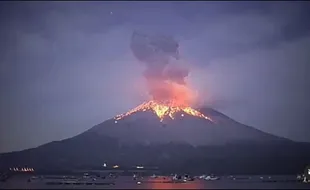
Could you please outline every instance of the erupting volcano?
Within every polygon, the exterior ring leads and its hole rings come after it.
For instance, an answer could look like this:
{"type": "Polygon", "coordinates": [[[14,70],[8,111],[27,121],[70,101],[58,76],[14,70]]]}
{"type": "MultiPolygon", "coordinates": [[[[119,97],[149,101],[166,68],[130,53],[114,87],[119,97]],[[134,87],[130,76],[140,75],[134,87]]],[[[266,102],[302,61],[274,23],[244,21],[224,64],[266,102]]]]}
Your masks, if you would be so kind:
{"type": "Polygon", "coordinates": [[[310,150],[301,148],[300,144],[293,146],[289,140],[266,133],[249,126],[240,123],[211,108],[196,106],[197,94],[186,80],[190,70],[185,67],[179,55],[178,43],[170,37],[142,35],[136,32],[132,35],[131,48],[134,55],[146,68],[144,74],[150,99],[128,112],[107,120],[74,137],[45,144],[36,148],[17,152],[0,154],[0,169],[28,166],[34,167],[38,171],[68,170],[69,171],[89,169],[102,170],[102,162],[120,165],[120,167],[127,168],[137,165],[157,166],[163,171],[168,173],[193,172],[201,173],[207,171],[223,172],[225,174],[235,172],[239,174],[249,172],[249,174],[279,171],[280,167],[284,173],[288,168],[294,173],[298,172],[309,160],[310,156],[299,159],[310,150]],[[299,163],[294,169],[291,163],[299,163]],[[270,162],[270,160],[277,160],[280,162],[270,162]],[[196,111],[191,107],[198,107],[196,111]]]}
{"type": "Polygon", "coordinates": [[[180,55],[178,49],[179,45],[172,37],[144,35],[140,33],[134,32],[132,36],[130,47],[134,55],[137,59],[145,68],[144,73],[149,99],[143,103],[125,113],[115,116],[114,118],[92,128],[89,132],[118,139],[120,144],[149,144],[182,143],[188,144],[196,146],[201,145],[222,145],[233,142],[263,142],[275,139],[275,137],[239,123],[222,114],[211,108],[197,105],[198,94],[193,89],[190,83],[187,81],[190,70],[190,66],[180,55]]]}
{"type": "Polygon", "coordinates": [[[162,36],[148,36],[134,32],[132,36],[131,45],[132,52],[136,58],[146,66],[146,69],[144,75],[146,79],[149,92],[152,98],[152,101],[145,102],[124,114],[118,115],[114,118],[116,121],[139,111],[151,111],[159,117],[160,121],[162,121],[167,117],[174,119],[174,115],[178,112],[182,112],[183,117],[184,113],[193,116],[206,119],[212,122],[211,118],[190,107],[195,100],[196,96],[186,82],[186,78],[189,73],[189,69],[183,66],[182,66],[178,49],[179,45],[172,37],[162,36]]]}

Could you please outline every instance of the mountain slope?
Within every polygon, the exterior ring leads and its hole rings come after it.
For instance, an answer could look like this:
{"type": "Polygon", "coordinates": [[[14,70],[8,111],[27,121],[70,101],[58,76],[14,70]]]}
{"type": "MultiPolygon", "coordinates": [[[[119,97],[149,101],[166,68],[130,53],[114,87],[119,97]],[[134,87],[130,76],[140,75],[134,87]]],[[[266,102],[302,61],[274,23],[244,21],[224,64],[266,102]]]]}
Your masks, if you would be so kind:
{"type": "Polygon", "coordinates": [[[187,143],[195,146],[200,145],[221,145],[238,141],[247,141],[264,143],[266,142],[273,141],[286,140],[273,135],[265,133],[254,128],[241,124],[214,110],[205,108],[201,110],[204,112],[214,120],[214,122],[201,118],[189,115],[183,112],[180,112],[175,115],[175,119],[173,120],[168,117],[162,122],[150,111],[134,113],[116,122],[112,119],[106,121],[88,130],[99,134],[117,138],[126,143],[135,143],[139,142],[146,143],[159,143],[178,142],[187,143]]]}
{"type": "Polygon", "coordinates": [[[38,170],[52,170],[101,168],[103,163],[116,164],[129,167],[135,165],[145,165],[158,166],[162,171],[199,172],[211,171],[215,173],[261,173],[293,173],[301,171],[310,159],[310,148],[309,144],[295,142],[269,134],[241,124],[214,110],[203,108],[202,112],[214,119],[214,123],[210,121],[181,113],[177,114],[174,120],[166,119],[161,123],[153,113],[147,111],[133,114],[120,120],[116,124],[114,119],[108,120],[75,137],[46,144],[35,148],[17,152],[0,154],[0,169],[5,169],[11,167],[33,167],[38,170]]]}

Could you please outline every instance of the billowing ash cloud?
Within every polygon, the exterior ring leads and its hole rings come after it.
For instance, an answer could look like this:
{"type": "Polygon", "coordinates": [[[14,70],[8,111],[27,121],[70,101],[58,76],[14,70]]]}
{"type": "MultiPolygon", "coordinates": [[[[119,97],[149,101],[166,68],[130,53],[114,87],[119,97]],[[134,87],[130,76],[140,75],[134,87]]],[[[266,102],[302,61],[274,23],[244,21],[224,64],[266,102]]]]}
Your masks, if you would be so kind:
{"type": "Polygon", "coordinates": [[[146,35],[135,31],[132,35],[130,47],[134,55],[138,60],[146,65],[146,69],[144,75],[147,80],[150,95],[152,95],[154,99],[162,101],[171,100],[174,93],[172,92],[171,87],[166,81],[170,81],[181,85],[185,85],[185,78],[189,75],[189,71],[187,68],[183,68],[179,65],[175,63],[179,60],[179,52],[178,50],[179,46],[178,42],[173,39],[173,37],[168,36],[164,36],[146,35]]]}

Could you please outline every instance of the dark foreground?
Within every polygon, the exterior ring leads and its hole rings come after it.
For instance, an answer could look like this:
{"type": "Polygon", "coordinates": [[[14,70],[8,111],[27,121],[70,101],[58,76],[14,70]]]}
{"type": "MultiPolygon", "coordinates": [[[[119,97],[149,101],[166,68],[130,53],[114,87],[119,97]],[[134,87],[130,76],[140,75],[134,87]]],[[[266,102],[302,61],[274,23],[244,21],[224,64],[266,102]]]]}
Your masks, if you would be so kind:
{"type": "Polygon", "coordinates": [[[208,181],[200,179],[197,179],[193,181],[184,183],[176,183],[172,181],[170,176],[160,177],[154,179],[150,177],[144,177],[143,179],[135,180],[130,176],[121,176],[115,179],[84,179],[77,182],[73,180],[51,179],[35,179],[29,180],[31,176],[20,175],[22,176],[13,176],[5,182],[0,182],[0,189],[11,189],[15,188],[24,189],[61,189],[65,188],[98,189],[219,189],[224,188],[235,189],[239,188],[244,189],[310,189],[310,184],[301,183],[293,180],[296,176],[264,176],[264,179],[270,179],[268,180],[262,180],[261,176],[251,176],[251,179],[239,179],[233,180],[223,176],[220,180],[214,181],[208,181]]]}

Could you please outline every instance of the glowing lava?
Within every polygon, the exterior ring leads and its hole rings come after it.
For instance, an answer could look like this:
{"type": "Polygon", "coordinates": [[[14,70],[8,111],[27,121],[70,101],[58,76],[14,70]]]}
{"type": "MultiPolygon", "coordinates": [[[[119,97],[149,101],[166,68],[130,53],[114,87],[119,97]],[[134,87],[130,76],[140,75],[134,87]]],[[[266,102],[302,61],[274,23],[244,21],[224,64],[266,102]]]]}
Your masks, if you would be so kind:
{"type": "MultiPolygon", "coordinates": [[[[143,103],[140,105],[124,114],[118,115],[113,119],[118,120],[119,120],[134,113],[141,111],[148,111],[150,110],[154,112],[159,118],[161,122],[167,116],[174,120],[174,115],[178,112],[182,112],[182,111],[190,115],[208,120],[212,122],[211,118],[208,117],[196,110],[190,107],[184,106],[174,106],[174,105],[170,103],[164,104],[166,103],[157,103],[157,102],[152,100],[152,101],[147,102],[143,103]]],[[[184,114],[181,115],[184,116],[184,114]]]]}

